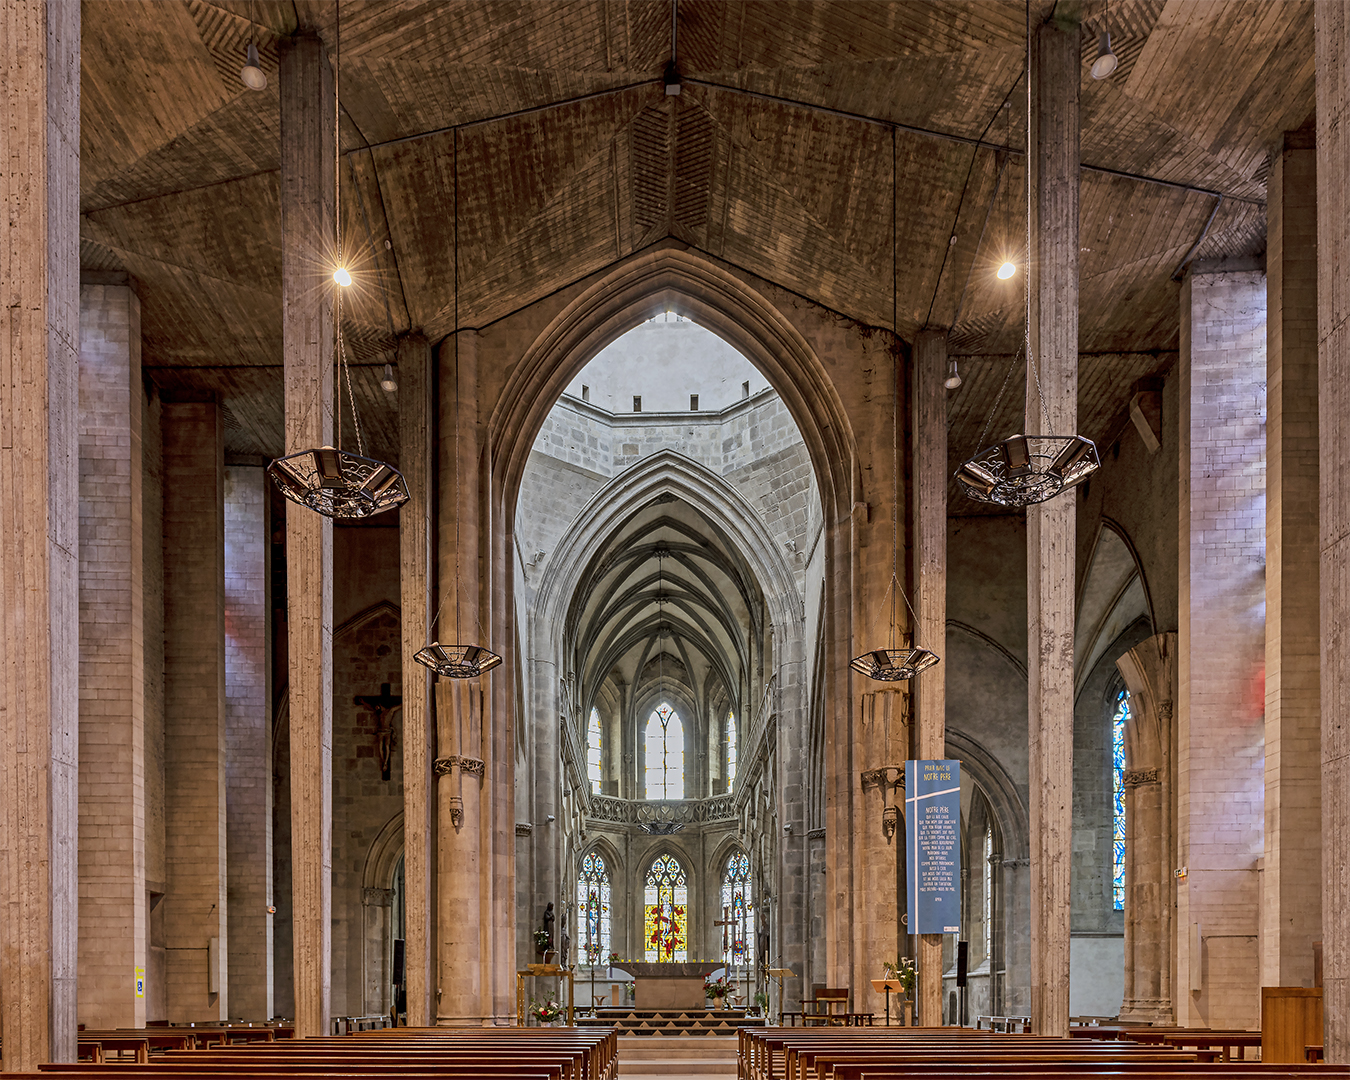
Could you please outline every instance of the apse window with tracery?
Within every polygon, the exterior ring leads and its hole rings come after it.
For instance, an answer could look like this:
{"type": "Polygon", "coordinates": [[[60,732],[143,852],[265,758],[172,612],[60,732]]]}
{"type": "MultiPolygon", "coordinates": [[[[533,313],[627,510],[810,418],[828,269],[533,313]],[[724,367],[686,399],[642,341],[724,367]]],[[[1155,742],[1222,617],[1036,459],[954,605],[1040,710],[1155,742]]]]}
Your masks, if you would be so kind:
{"type": "Polygon", "coordinates": [[[754,912],[749,860],[747,854],[738,852],[732,855],[727,862],[721,888],[721,906],[719,916],[722,926],[723,959],[736,966],[753,964],[754,940],[754,912]]]}
{"type": "Polygon", "coordinates": [[[737,733],[734,713],[729,712],[726,719],[726,757],[727,767],[726,772],[728,793],[733,790],[737,767],[737,733]]]}
{"type": "Polygon", "coordinates": [[[1112,732],[1113,852],[1112,859],[1113,881],[1113,909],[1123,911],[1125,892],[1125,811],[1124,784],[1125,762],[1125,728],[1130,716],[1129,690],[1121,690],[1116,696],[1112,720],[1112,732]]]}
{"type": "Polygon", "coordinates": [[[580,914],[581,934],[580,948],[586,962],[593,966],[607,959],[611,951],[611,877],[604,860],[597,852],[590,852],[581,861],[577,887],[577,910],[580,914]]]}
{"type": "Polygon", "coordinates": [[[687,942],[687,881],[685,869],[674,856],[660,855],[651,865],[646,876],[644,895],[644,925],[645,959],[651,962],[683,962],[688,959],[687,942]]]}
{"type": "Polygon", "coordinates": [[[602,762],[603,738],[600,717],[597,708],[593,707],[590,713],[587,729],[587,770],[592,792],[600,794],[602,787],[602,762]]]}
{"type": "Polygon", "coordinates": [[[645,729],[645,791],[647,799],[684,799],[684,736],[682,722],[677,712],[668,704],[662,703],[651,713],[645,729]]]}

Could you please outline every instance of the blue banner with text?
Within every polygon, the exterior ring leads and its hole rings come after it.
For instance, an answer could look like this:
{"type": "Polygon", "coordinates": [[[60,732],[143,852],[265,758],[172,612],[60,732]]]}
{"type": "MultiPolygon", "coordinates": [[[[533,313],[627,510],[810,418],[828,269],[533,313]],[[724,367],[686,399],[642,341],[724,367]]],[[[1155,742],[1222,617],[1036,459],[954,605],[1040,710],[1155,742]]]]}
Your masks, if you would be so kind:
{"type": "Polygon", "coordinates": [[[960,933],[960,762],[956,760],[908,760],[906,764],[906,815],[908,918],[909,932],[919,934],[960,933]]]}

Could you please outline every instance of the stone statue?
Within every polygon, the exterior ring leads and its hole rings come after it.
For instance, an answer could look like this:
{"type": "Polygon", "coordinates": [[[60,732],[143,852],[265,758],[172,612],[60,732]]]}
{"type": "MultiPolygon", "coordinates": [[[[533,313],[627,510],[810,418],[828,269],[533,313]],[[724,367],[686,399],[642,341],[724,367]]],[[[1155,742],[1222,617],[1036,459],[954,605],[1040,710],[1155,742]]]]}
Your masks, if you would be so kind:
{"type": "Polygon", "coordinates": [[[554,904],[549,901],[542,918],[542,927],[548,936],[548,947],[553,948],[553,925],[555,920],[554,909],[554,904]]]}
{"type": "Polygon", "coordinates": [[[562,913],[560,955],[560,963],[563,968],[567,967],[570,953],[570,936],[568,926],[568,906],[565,906],[562,913]]]}

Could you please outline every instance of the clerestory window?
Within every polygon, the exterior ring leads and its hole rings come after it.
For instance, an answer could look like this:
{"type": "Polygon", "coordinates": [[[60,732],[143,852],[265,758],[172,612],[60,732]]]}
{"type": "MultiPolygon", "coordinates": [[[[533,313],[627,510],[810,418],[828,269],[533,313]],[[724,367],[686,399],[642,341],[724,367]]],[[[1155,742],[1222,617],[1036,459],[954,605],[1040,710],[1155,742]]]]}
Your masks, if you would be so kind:
{"type": "Polygon", "coordinates": [[[651,713],[645,729],[645,794],[647,799],[681,799],[685,798],[684,769],[684,736],[682,722],[677,712],[668,703],[662,703],[651,713]]]}

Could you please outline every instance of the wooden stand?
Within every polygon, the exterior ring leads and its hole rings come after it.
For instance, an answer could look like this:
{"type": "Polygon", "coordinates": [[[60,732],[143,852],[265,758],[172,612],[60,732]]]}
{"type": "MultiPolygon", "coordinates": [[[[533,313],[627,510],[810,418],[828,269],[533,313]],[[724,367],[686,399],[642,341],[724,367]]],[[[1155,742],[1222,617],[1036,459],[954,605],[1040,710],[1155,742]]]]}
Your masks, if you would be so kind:
{"type": "Polygon", "coordinates": [[[876,992],[884,992],[886,1003],[886,1026],[890,1026],[890,995],[893,991],[897,993],[902,992],[902,983],[897,979],[872,979],[871,983],[873,988],[876,992]]]}
{"type": "Polygon", "coordinates": [[[516,1015],[518,1026],[526,1027],[527,1019],[525,988],[525,979],[533,977],[556,977],[567,979],[567,988],[566,1026],[574,1026],[574,973],[572,967],[564,968],[555,964],[531,964],[526,969],[517,971],[516,1015]]]}

